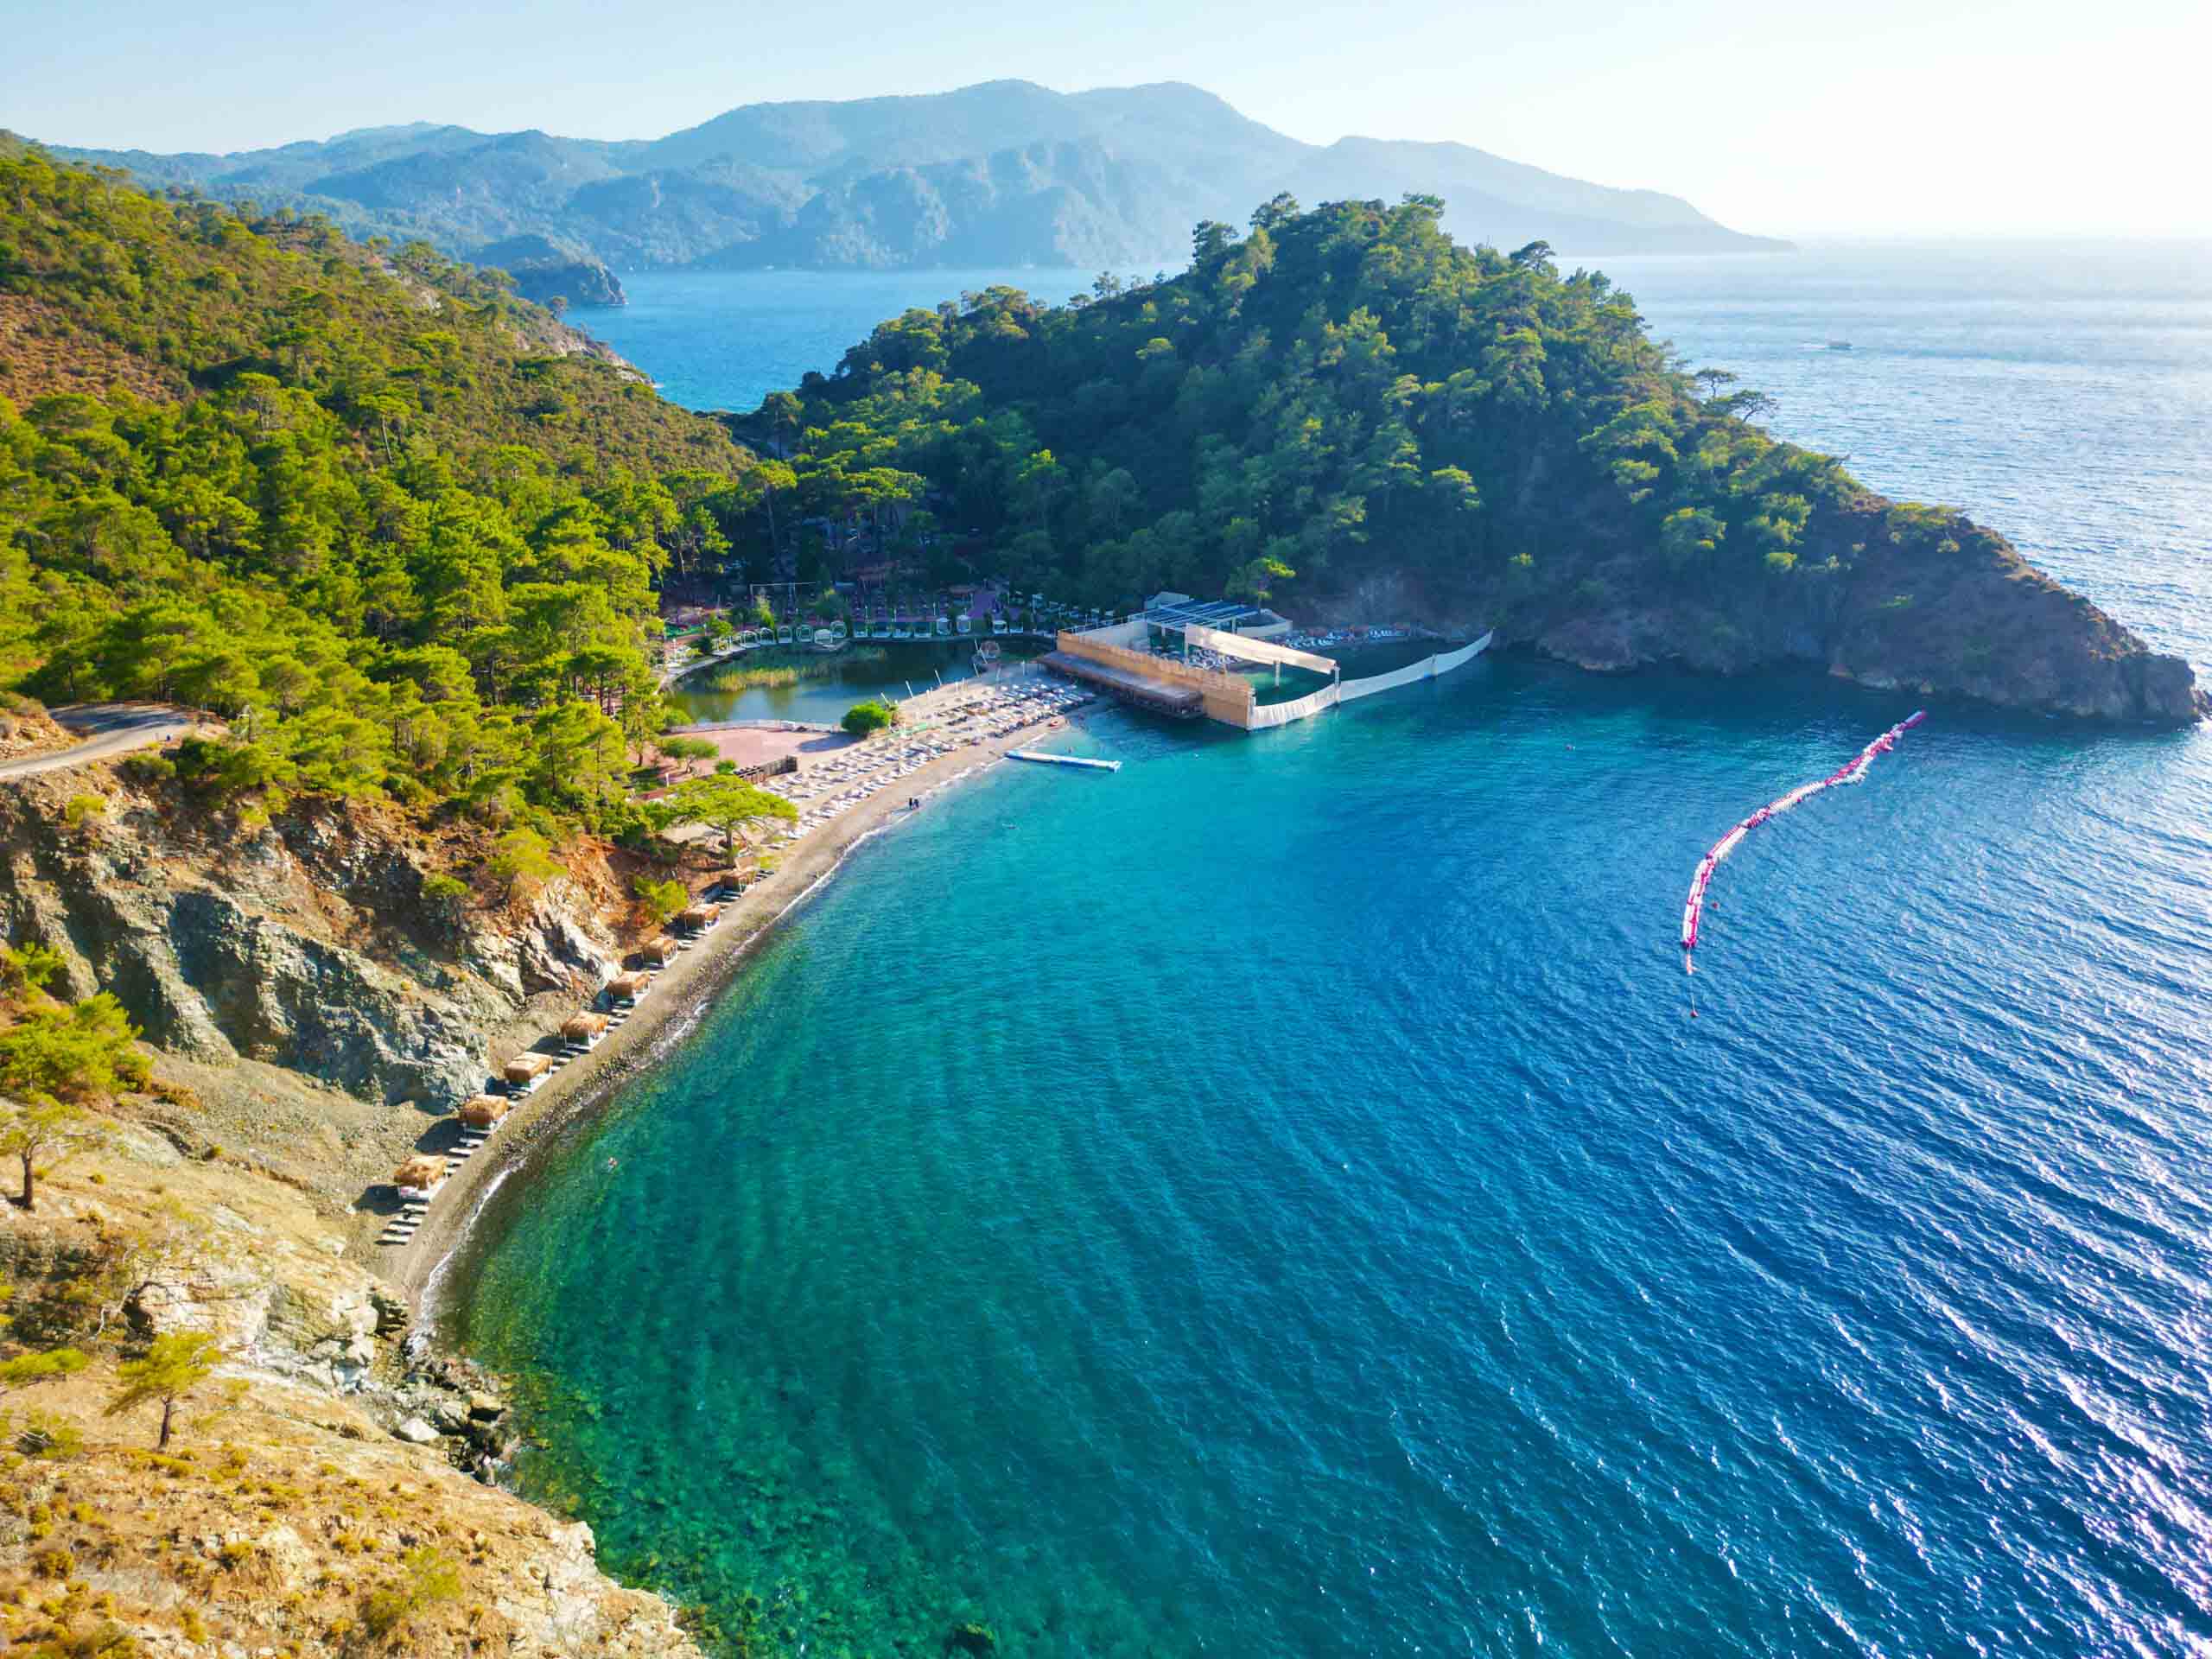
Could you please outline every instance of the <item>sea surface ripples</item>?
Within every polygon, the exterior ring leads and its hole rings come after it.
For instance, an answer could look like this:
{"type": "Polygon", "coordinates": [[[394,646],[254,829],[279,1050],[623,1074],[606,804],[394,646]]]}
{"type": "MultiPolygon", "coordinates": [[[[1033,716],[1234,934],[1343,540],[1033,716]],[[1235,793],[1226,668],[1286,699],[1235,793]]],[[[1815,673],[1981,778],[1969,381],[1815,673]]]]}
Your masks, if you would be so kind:
{"type": "MultiPolygon", "coordinates": [[[[524,1478],[581,1506],[613,1563],[817,1652],[935,1652],[955,1619],[983,1618],[1011,1654],[2173,1655],[2212,1649],[2212,738],[2100,732],[1942,705],[1856,788],[1827,794],[1745,847],[1713,886],[1693,1019],[1672,929],[1698,853],[1748,807],[1834,766],[1912,704],[1815,680],[1596,679],[1524,661],[1483,659],[1462,675],[1249,740],[1098,717],[1080,741],[1129,763],[1110,779],[1001,768],[870,847],[781,933],[682,1049],[527,1185],[510,1183],[465,1316],[470,1341],[526,1373],[545,1444],[524,1478]]],[[[1689,356],[1738,367],[1782,398],[1781,424],[1895,493],[1964,502],[2165,647],[2212,665],[2212,276],[2202,251],[2127,269],[2094,250],[2055,276],[2042,256],[1862,251],[1778,262],[1625,261],[1617,274],[1689,356]]]]}

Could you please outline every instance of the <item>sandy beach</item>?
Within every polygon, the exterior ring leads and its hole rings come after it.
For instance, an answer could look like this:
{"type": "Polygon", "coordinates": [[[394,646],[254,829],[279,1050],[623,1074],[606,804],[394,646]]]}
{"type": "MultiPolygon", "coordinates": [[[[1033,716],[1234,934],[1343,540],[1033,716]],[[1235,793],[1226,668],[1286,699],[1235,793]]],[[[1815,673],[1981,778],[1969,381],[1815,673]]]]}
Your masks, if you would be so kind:
{"type": "Polygon", "coordinates": [[[719,925],[657,976],[650,993],[624,1025],[610,1032],[596,1050],[560,1070],[534,1094],[522,1098],[484,1149],[451,1173],[412,1238],[392,1247],[373,1243],[388,1216],[365,1210],[355,1216],[352,1240],[382,1275],[403,1287],[427,1317],[448,1289],[442,1279],[494,1188],[511,1175],[518,1179],[557,1134],[601,1107],[617,1087],[657,1061],[664,1047],[687,1030],[706,1002],[728,982],[747,953],[786,913],[834,874],[855,845],[909,813],[909,798],[932,798],[947,786],[999,760],[1007,750],[1033,742],[1052,721],[1041,718],[1020,728],[957,747],[870,798],[779,849],[777,873],[726,906],[719,925]]]}

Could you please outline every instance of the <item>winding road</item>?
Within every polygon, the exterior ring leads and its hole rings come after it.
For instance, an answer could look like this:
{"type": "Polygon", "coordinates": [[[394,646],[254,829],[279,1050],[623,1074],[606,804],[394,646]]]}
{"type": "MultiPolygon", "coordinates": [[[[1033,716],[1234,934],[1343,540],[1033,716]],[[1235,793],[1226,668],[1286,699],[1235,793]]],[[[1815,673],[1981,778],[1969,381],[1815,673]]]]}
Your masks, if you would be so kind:
{"type": "Polygon", "coordinates": [[[140,703],[69,704],[49,711],[56,722],[81,736],[82,741],[68,748],[28,756],[0,764],[0,782],[113,759],[193,734],[206,718],[172,706],[140,703]]]}

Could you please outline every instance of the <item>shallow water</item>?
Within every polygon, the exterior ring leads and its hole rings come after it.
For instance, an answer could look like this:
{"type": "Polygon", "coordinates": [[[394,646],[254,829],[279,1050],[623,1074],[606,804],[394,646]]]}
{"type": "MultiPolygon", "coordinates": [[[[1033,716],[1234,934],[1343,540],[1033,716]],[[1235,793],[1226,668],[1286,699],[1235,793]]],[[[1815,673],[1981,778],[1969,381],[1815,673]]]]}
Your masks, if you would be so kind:
{"type": "MultiPolygon", "coordinates": [[[[1604,680],[1506,658],[1453,677],[1253,738],[1098,716],[1084,741],[1129,763],[1114,777],[1002,767],[880,839],[779,934],[675,1056],[512,1198],[465,1315],[469,1340],[531,1376],[544,1447],[524,1480],[581,1503],[612,1563],[740,1618],[748,1592],[795,1650],[936,1653],[955,1619],[982,1618],[1020,1654],[2179,1654],[2212,1646],[2212,1286],[2207,1277],[2212,738],[2101,733],[1942,705],[1857,788],[1828,793],[1748,842],[1714,882],[1692,1020],[1672,931],[1694,863],[1720,829],[1791,784],[1825,774],[1912,704],[1811,678],[1604,680]]],[[[2065,282],[2006,251],[1612,263],[1664,334],[1780,394],[1783,429],[1840,448],[1877,485],[1966,503],[2167,648],[2212,664],[2212,272],[2140,266],[2135,296],[2081,297],[2124,264],[2065,282]]]]}

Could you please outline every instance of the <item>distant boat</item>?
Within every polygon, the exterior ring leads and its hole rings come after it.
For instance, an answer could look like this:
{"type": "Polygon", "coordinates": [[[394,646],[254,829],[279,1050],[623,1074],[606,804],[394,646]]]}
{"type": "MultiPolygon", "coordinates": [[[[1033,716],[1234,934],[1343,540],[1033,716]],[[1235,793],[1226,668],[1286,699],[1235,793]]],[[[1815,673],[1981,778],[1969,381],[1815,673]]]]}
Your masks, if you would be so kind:
{"type": "Polygon", "coordinates": [[[1845,340],[1830,340],[1827,345],[1827,349],[1833,352],[1847,352],[1853,349],[1851,342],[1845,340]]]}

